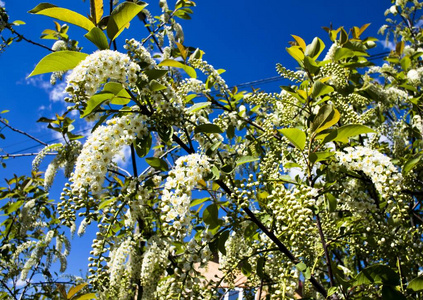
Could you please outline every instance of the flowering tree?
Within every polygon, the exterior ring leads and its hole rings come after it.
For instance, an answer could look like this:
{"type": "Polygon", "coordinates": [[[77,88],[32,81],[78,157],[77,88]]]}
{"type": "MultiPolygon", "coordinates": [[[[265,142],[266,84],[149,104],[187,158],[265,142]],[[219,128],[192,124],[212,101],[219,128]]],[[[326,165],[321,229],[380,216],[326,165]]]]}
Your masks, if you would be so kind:
{"type": "MultiPolygon", "coordinates": [[[[324,56],[324,42],[316,37],[309,45],[297,35],[287,51],[298,64],[297,72],[277,64],[278,73],[292,82],[278,93],[250,92],[229,89],[219,71],[206,62],[200,49],[185,46],[182,29],[177,18],[188,19],[195,2],[187,0],[178,0],[173,8],[161,0],[162,15],[153,18],[142,1],[124,2],[112,7],[110,14],[105,16],[102,1],[92,0],[89,18],[67,9],[43,3],[29,11],[81,27],[86,30],[85,37],[99,49],[93,53],[83,53],[76,42],[67,35],[67,26],[56,23],[56,30],[46,30],[42,35],[56,40],[49,54],[38,63],[30,76],[52,72],[52,83],[66,79],[69,105],[65,114],[54,119],[39,119],[64,137],[63,143],[45,146],[35,159],[33,179],[16,178],[1,196],[10,200],[3,208],[8,222],[3,227],[1,266],[5,271],[2,293],[15,299],[24,294],[40,295],[31,287],[31,274],[49,271],[49,261],[57,257],[65,268],[69,244],[63,228],[83,235],[87,226],[98,226],[96,237],[93,241],[89,267],[89,286],[78,285],[67,293],[62,285],[55,297],[72,299],[219,299],[223,282],[234,287],[236,275],[242,272],[246,277],[245,286],[270,299],[292,299],[296,297],[319,299],[417,299],[423,289],[422,264],[422,139],[423,129],[421,105],[422,77],[422,31],[416,26],[422,5],[417,1],[396,1],[386,13],[392,16],[381,30],[392,33],[396,46],[379,68],[369,60],[368,50],[375,47],[375,38],[363,37],[367,24],[350,30],[326,28],[332,44],[324,56]],[[48,191],[58,169],[64,168],[68,180],[56,208],[45,206],[48,200],[37,174],[39,163],[48,154],[55,155],[44,174],[44,190],[48,191]],[[127,39],[120,53],[116,38],[137,18],[145,24],[149,34],[144,40],[127,39]],[[69,117],[74,110],[93,127],[85,141],[72,133],[74,120],[69,117]],[[115,162],[115,157],[125,145],[131,149],[131,170],[123,170],[115,162]],[[208,282],[203,275],[208,262],[217,261],[224,276],[208,282]],[[14,289],[7,280],[19,278],[28,283],[24,290],[14,289]],[[26,221],[20,229],[8,224],[18,219],[26,221]],[[57,246],[49,245],[54,237],[57,246]]],[[[4,40],[7,45],[19,36],[2,9],[2,28],[12,36],[4,40]]]]}

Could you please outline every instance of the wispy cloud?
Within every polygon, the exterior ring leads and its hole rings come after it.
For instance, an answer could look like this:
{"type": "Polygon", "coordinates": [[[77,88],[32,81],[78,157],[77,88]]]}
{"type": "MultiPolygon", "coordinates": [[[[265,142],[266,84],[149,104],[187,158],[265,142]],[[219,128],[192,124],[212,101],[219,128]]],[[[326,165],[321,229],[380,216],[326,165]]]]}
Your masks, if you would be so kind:
{"type": "Polygon", "coordinates": [[[1,0],[0,1],[0,7],[4,7],[3,8],[5,7],[5,2],[1,0]]]}
{"type": "Polygon", "coordinates": [[[383,49],[388,49],[392,51],[394,51],[396,47],[395,43],[391,41],[378,41],[378,43],[379,43],[385,48],[383,49]]]}
{"type": "Polygon", "coordinates": [[[26,78],[25,81],[26,84],[41,88],[43,90],[49,95],[49,99],[53,102],[58,102],[63,100],[66,94],[64,91],[66,86],[66,82],[61,82],[55,85],[54,86],[50,84],[50,82],[45,80],[43,76],[36,76],[38,77],[34,77],[26,78]]]}

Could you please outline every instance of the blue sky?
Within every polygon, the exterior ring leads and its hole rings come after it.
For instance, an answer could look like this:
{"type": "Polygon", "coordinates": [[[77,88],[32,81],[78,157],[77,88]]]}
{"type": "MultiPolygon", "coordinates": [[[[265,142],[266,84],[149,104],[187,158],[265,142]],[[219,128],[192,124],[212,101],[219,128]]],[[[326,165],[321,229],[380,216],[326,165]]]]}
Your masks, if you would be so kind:
{"type": "MultiPolygon", "coordinates": [[[[181,22],[185,33],[185,45],[201,48],[206,54],[204,59],[216,67],[226,69],[225,78],[229,86],[276,76],[275,66],[278,62],[289,68],[295,68],[294,60],[285,51],[292,34],[300,36],[308,43],[316,36],[320,37],[329,45],[327,34],[321,27],[328,26],[332,23],[334,28],[343,26],[347,29],[367,23],[372,23],[365,34],[384,39],[376,33],[385,20],[384,11],[391,5],[389,0],[357,0],[353,1],[317,0],[264,0],[260,1],[246,0],[198,0],[192,20],[181,22]]],[[[56,113],[63,113],[66,106],[63,101],[62,86],[53,89],[48,83],[49,75],[26,78],[38,61],[49,52],[22,41],[11,45],[5,52],[0,54],[0,110],[11,110],[4,117],[8,119],[11,125],[25,131],[46,142],[54,141],[57,137],[45,129],[45,124],[36,122],[41,116],[52,117],[56,113]]],[[[23,20],[27,24],[16,28],[18,32],[35,41],[51,46],[53,41],[39,39],[42,30],[55,27],[51,18],[31,15],[26,12],[40,3],[32,0],[2,0],[12,20],[23,20]]],[[[35,152],[41,149],[38,145],[24,136],[16,134],[7,129],[2,132],[6,135],[6,140],[0,140],[0,145],[7,153],[24,152],[35,152]]],[[[68,272],[78,274],[78,270],[86,267],[90,241],[75,238],[68,272]]],[[[12,159],[7,161],[7,170],[0,169],[0,178],[10,178],[13,173],[21,174],[30,172],[32,158],[26,159],[12,159]]],[[[49,3],[73,9],[84,15],[89,13],[89,1],[76,0],[70,1],[56,0],[49,3]]],[[[68,34],[74,39],[79,39],[84,52],[90,53],[94,50],[82,36],[86,32],[71,24],[68,34]]],[[[134,38],[142,39],[147,36],[147,31],[136,21],[131,24],[134,38]]],[[[52,189],[52,197],[57,199],[65,181],[59,175],[52,189]]],[[[280,82],[256,86],[268,91],[277,92],[280,82]]],[[[153,1],[148,7],[153,13],[158,11],[158,1],[153,1]]],[[[381,42],[374,52],[378,53],[386,51],[381,42]]],[[[44,171],[47,165],[43,163],[40,168],[44,171]]],[[[169,0],[170,7],[174,1],[169,0]]]]}

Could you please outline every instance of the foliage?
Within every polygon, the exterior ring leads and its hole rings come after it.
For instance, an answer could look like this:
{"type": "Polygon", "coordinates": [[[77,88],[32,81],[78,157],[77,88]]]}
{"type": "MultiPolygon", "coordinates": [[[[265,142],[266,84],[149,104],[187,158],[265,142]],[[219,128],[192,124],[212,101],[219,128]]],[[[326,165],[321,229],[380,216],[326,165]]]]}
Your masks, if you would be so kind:
{"type": "MultiPolygon", "coordinates": [[[[90,17],[43,2],[30,11],[76,25],[86,30],[85,36],[99,50],[91,54],[82,52],[56,21],[56,31],[44,31],[42,36],[57,39],[53,51],[40,61],[31,75],[53,72],[54,83],[66,70],[67,113],[54,119],[40,119],[64,137],[64,144],[46,145],[34,162],[35,168],[48,152],[57,153],[45,173],[45,190],[49,188],[57,170],[63,167],[69,178],[56,209],[41,186],[41,180],[35,173],[31,178],[17,177],[8,182],[9,188],[1,193],[10,201],[2,207],[7,217],[2,229],[3,294],[16,297],[31,286],[34,297],[41,294],[28,275],[40,272],[51,279],[49,262],[55,256],[65,263],[66,253],[49,245],[53,237],[67,245],[64,226],[82,236],[89,225],[96,224],[98,228],[89,260],[89,292],[102,299],[218,299],[222,282],[233,287],[240,272],[246,277],[245,287],[262,289],[269,299],[290,299],[297,297],[312,299],[415,299],[421,297],[422,239],[422,102],[422,30],[416,26],[422,5],[416,1],[396,1],[387,12],[393,16],[381,30],[390,31],[399,42],[381,67],[375,66],[368,57],[377,39],[363,36],[368,24],[350,30],[325,28],[332,43],[326,53],[324,41],[317,37],[308,44],[297,35],[287,51],[298,64],[298,71],[292,71],[278,63],[277,71],[292,82],[275,95],[256,90],[250,92],[229,89],[221,75],[223,70],[216,69],[205,61],[201,50],[185,46],[182,28],[177,19],[190,19],[194,1],[178,0],[172,9],[165,0],[160,0],[161,16],[152,17],[144,1],[122,2],[106,17],[101,2],[92,0],[90,17]],[[149,35],[141,41],[125,40],[126,53],[117,52],[117,38],[137,17],[146,25],[149,35]],[[66,114],[75,110],[93,129],[82,146],[77,135],[71,133],[74,121],[66,114]],[[113,160],[124,146],[130,146],[132,171],[121,170],[113,160]],[[207,281],[203,275],[209,261],[219,261],[222,277],[207,281]],[[22,280],[29,279],[23,291],[15,286],[19,273],[22,280]],[[24,222],[28,209],[34,210],[29,221],[24,222]],[[18,218],[21,226],[11,226],[18,218]]],[[[63,298],[70,299],[78,286],[66,292],[63,287],[56,290],[63,298]]],[[[79,299],[95,296],[89,293],[79,299]]]]}

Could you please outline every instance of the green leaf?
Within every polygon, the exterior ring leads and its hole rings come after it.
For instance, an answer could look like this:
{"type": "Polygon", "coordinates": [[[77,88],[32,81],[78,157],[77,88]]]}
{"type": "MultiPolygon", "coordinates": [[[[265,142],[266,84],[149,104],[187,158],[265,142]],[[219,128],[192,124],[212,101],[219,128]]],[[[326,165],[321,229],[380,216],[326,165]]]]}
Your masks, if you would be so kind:
{"type": "Polygon", "coordinates": [[[104,208],[109,206],[115,199],[116,198],[111,198],[113,199],[108,199],[101,202],[98,207],[97,209],[100,210],[104,208]]]}
{"type": "Polygon", "coordinates": [[[407,298],[399,291],[394,287],[392,286],[387,285],[383,285],[382,288],[382,300],[407,300],[407,298]]]}
{"type": "Polygon", "coordinates": [[[80,284],[76,286],[71,287],[68,292],[67,295],[67,299],[70,299],[77,293],[87,285],[87,283],[83,283],[81,284],[80,284]]]}
{"type": "Polygon", "coordinates": [[[195,69],[182,63],[175,60],[169,59],[165,59],[158,65],[161,66],[165,66],[172,67],[181,68],[192,78],[197,78],[197,75],[195,69]]]}
{"type": "Polygon", "coordinates": [[[190,207],[194,207],[195,206],[203,203],[207,201],[212,200],[208,197],[204,198],[198,199],[193,199],[193,200],[190,205],[190,207]]]}
{"type": "Polygon", "coordinates": [[[102,50],[109,49],[108,41],[106,36],[103,31],[99,28],[97,27],[93,27],[87,34],[83,35],[89,40],[95,45],[96,45],[99,50],[102,50]]]}
{"type": "Polygon", "coordinates": [[[151,134],[146,135],[148,136],[144,136],[141,138],[137,137],[135,141],[134,142],[136,152],[139,157],[145,157],[149,152],[151,148],[152,144],[152,138],[151,134]]]}
{"type": "Polygon", "coordinates": [[[314,60],[318,58],[318,57],[321,53],[324,50],[325,46],[323,42],[320,38],[315,37],[312,42],[311,44],[307,45],[305,53],[305,55],[310,57],[314,59],[314,60]]]}
{"type": "Polygon", "coordinates": [[[54,5],[47,3],[41,3],[31,10],[30,9],[29,13],[43,15],[47,16],[69,23],[76,25],[89,31],[94,27],[95,27],[94,23],[84,16],[71,10],[63,8],[58,7],[54,5]]]}
{"type": "Polygon", "coordinates": [[[415,278],[411,280],[408,284],[407,289],[409,289],[415,292],[418,292],[423,291],[423,275],[420,276],[415,278]]]}
{"type": "Polygon", "coordinates": [[[279,130],[279,132],[283,134],[294,146],[301,150],[304,150],[306,141],[306,135],[302,130],[295,128],[284,128],[279,130]]]}
{"type": "Polygon", "coordinates": [[[264,279],[265,275],[264,271],[265,259],[263,256],[260,256],[257,261],[257,263],[256,272],[259,277],[264,279]]]}
{"type": "Polygon", "coordinates": [[[422,155],[418,155],[417,157],[414,157],[410,159],[405,163],[403,167],[402,172],[405,176],[407,174],[418,164],[422,157],[422,155]]]}
{"type": "Polygon", "coordinates": [[[156,80],[152,80],[150,83],[150,90],[154,92],[167,89],[167,87],[161,84],[157,81],[156,80]]]}
{"type": "Polygon", "coordinates": [[[145,3],[141,4],[137,4],[132,2],[124,2],[116,6],[109,18],[107,25],[107,33],[108,37],[112,40],[116,39],[117,37],[124,29],[135,16],[143,10],[143,8],[147,6],[145,3]]]}
{"type": "Polygon", "coordinates": [[[377,264],[379,265],[373,265],[368,267],[363,270],[356,276],[355,281],[355,285],[363,285],[361,284],[367,285],[375,283],[378,284],[390,285],[394,286],[399,285],[400,281],[399,275],[393,270],[387,266],[377,264]]]}
{"type": "Polygon", "coordinates": [[[325,84],[318,80],[313,84],[313,88],[312,97],[315,99],[322,96],[330,93],[334,91],[333,87],[330,86],[325,84]]]}
{"type": "Polygon", "coordinates": [[[296,268],[300,271],[302,272],[306,270],[307,267],[305,263],[301,262],[297,264],[296,263],[296,268]]]}
{"type": "Polygon", "coordinates": [[[96,293],[87,293],[89,294],[85,294],[78,297],[74,299],[71,300],[88,300],[97,299],[96,295],[94,294],[96,293]]]}
{"type": "Polygon", "coordinates": [[[194,132],[197,133],[201,133],[199,132],[206,133],[223,133],[223,132],[220,127],[214,124],[202,124],[197,126],[196,125],[194,132]]]}
{"type": "Polygon", "coordinates": [[[243,261],[242,264],[241,271],[244,275],[248,277],[249,276],[251,275],[252,268],[251,264],[248,263],[248,261],[243,261]]]}
{"type": "Polygon", "coordinates": [[[325,161],[326,160],[330,157],[334,155],[334,153],[332,152],[328,152],[325,151],[321,152],[315,152],[311,153],[309,157],[311,162],[313,163],[321,161],[325,161]]]}
{"type": "Polygon", "coordinates": [[[238,166],[246,163],[253,162],[259,160],[259,158],[251,156],[245,156],[238,158],[236,162],[237,167],[238,166]]]}
{"type": "Polygon", "coordinates": [[[187,111],[189,113],[193,113],[198,111],[202,109],[211,105],[211,102],[199,102],[201,103],[197,103],[191,106],[187,111]]]}
{"type": "Polygon", "coordinates": [[[325,197],[327,201],[327,204],[329,212],[334,212],[336,209],[337,203],[337,199],[331,193],[327,193],[326,192],[325,197]]]}
{"type": "Polygon", "coordinates": [[[145,70],[144,72],[147,76],[149,80],[150,81],[156,79],[158,79],[162,77],[167,74],[168,71],[166,70],[150,69],[152,70],[145,70]]]}
{"type": "Polygon", "coordinates": [[[51,53],[41,59],[34,69],[28,77],[41,74],[60,71],[66,71],[74,68],[83,60],[88,56],[88,54],[74,51],[68,51],[60,51],[51,53]]]}
{"type": "Polygon", "coordinates": [[[204,210],[203,215],[203,220],[205,224],[209,225],[209,228],[212,229],[216,228],[219,224],[218,213],[218,206],[215,204],[211,204],[204,210]]]}
{"type": "Polygon", "coordinates": [[[334,141],[340,141],[346,143],[348,143],[348,138],[358,135],[363,134],[369,133],[373,133],[376,132],[372,129],[366,126],[358,124],[350,124],[341,127],[337,129],[337,135],[334,141]]]}
{"type": "Polygon", "coordinates": [[[331,126],[336,123],[339,119],[339,111],[336,115],[334,107],[332,105],[326,104],[322,106],[321,106],[311,125],[311,131],[316,133],[321,131],[331,126]]]}
{"type": "Polygon", "coordinates": [[[149,158],[145,158],[146,162],[152,167],[155,169],[163,171],[168,171],[169,169],[167,164],[163,159],[155,157],[151,157],[149,158]]]}
{"type": "Polygon", "coordinates": [[[225,244],[229,236],[229,231],[224,231],[219,235],[218,242],[218,249],[222,254],[226,255],[226,251],[225,244]]]}
{"type": "Polygon", "coordinates": [[[114,94],[110,93],[106,93],[102,92],[94,95],[87,101],[87,105],[83,113],[80,117],[81,118],[83,118],[89,114],[95,109],[101,105],[104,102],[113,98],[114,96],[114,94]]]}
{"type": "Polygon", "coordinates": [[[286,48],[286,51],[301,65],[303,64],[304,56],[304,54],[299,46],[293,46],[289,48],[286,48]]]}
{"type": "Polygon", "coordinates": [[[355,55],[354,51],[350,50],[352,49],[344,48],[339,48],[335,51],[334,60],[337,61],[341,59],[349,58],[350,57],[354,57],[355,55]]]}
{"type": "Polygon", "coordinates": [[[90,12],[92,19],[93,21],[94,19],[95,24],[98,24],[102,18],[103,14],[103,0],[90,0],[90,12]]]}

